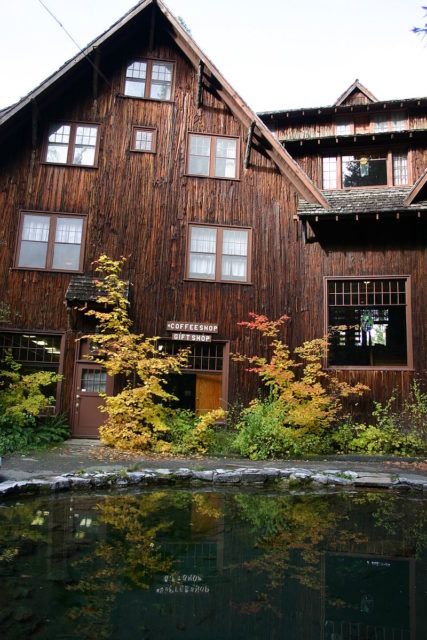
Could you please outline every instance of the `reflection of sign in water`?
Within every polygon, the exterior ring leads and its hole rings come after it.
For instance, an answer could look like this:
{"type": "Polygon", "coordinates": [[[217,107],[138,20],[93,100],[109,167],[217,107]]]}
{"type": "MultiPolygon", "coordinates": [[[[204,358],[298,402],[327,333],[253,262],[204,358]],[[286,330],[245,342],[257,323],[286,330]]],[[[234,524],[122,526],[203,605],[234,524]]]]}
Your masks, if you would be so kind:
{"type": "Polygon", "coordinates": [[[210,590],[208,585],[203,584],[203,580],[202,576],[195,574],[175,574],[171,575],[165,575],[163,578],[164,586],[158,587],[156,589],[156,593],[161,594],[196,594],[209,593],[210,590]]]}

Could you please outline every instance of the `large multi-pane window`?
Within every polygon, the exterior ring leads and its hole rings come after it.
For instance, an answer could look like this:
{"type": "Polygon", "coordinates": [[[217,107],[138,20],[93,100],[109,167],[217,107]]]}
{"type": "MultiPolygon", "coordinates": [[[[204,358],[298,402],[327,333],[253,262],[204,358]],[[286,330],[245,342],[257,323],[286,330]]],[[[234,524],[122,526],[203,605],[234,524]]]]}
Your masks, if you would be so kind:
{"type": "Polygon", "coordinates": [[[83,259],[84,232],[86,219],[82,216],[75,216],[60,214],[53,214],[34,212],[21,212],[15,267],[22,268],[63,271],[81,271],[83,259]]]}
{"type": "Polygon", "coordinates": [[[397,112],[375,114],[373,117],[373,125],[374,133],[382,133],[390,131],[401,131],[407,128],[407,119],[405,111],[395,111],[397,112]]]}
{"type": "Polygon", "coordinates": [[[392,153],[388,151],[373,153],[363,151],[346,155],[326,156],[322,158],[322,189],[336,189],[352,187],[389,186],[408,185],[410,180],[408,172],[408,153],[392,153]]]}
{"type": "Polygon", "coordinates": [[[238,139],[231,137],[222,137],[213,135],[209,135],[190,133],[188,143],[188,155],[187,170],[188,174],[192,175],[234,179],[238,177],[238,139]]]}
{"type": "Polygon", "coordinates": [[[189,225],[189,249],[187,274],[189,278],[194,279],[229,282],[249,282],[250,278],[249,267],[250,245],[251,234],[249,229],[208,226],[189,225]]]}
{"type": "Polygon", "coordinates": [[[410,352],[411,338],[410,333],[409,282],[407,278],[368,278],[361,279],[326,279],[327,311],[327,322],[329,338],[328,365],[341,367],[393,367],[410,366],[410,352]]]}
{"type": "Polygon", "coordinates": [[[157,60],[145,59],[147,60],[136,60],[130,63],[126,69],[124,91],[125,96],[149,99],[162,100],[166,101],[171,100],[174,66],[174,62],[168,62],[157,60]]]}
{"type": "Polygon", "coordinates": [[[47,139],[44,159],[47,163],[75,165],[82,166],[95,166],[97,162],[98,148],[98,137],[99,129],[98,125],[78,123],[62,123],[60,124],[55,124],[50,127],[47,139]]]}

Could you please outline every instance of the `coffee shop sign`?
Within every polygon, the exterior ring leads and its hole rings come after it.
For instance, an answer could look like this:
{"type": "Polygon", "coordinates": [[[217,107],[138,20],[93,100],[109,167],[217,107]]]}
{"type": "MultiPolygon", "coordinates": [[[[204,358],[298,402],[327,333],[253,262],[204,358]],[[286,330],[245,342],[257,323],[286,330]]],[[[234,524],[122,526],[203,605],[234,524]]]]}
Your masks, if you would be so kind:
{"type": "Polygon", "coordinates": [[[218,334],[218,326],[217,324],[202,322],[191,322],[177,321],[171,320],[173,321],[167,321],[166,329],[172,332],[172,339],[180,341],[195,342],[207,343],[212,341],[212,334],[218,334]]]}

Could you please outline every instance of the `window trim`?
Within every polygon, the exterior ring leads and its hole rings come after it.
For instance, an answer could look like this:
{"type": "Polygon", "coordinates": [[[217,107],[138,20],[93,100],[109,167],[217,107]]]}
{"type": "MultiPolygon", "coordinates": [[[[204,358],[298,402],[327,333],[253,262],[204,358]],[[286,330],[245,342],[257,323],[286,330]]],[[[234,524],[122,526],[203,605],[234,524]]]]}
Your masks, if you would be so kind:
{"type": "Polygon", "coordinates": [[[234,226],[216,224],[200,223],[196,221],[187,222],[186,243],[185,274],[184,281],[193,282],[197,282],[239,285],[252,285],[252,271],[251,267],[252,259],[252,228],[245,226],[234,226]],[[191,248],[191,227],[199,227],[216,228],[219,232],[217,230],[217,236],[215,260],[215,277],[211,279],[190,277],[189,273],[191,248]],[[247,264],[247,278],[245,281],[239,280],[225,280],[221,279],[222,249],[222,234],[223,230],[227,230],[248,231],[247,264]]]}
{"type": "Polygon", "coordinates": [[[26,210],[20,209],[19,216],[13,263],[13,269],[21,271],[36,271],[52,273],[83,273],[84,256],[86,240],[87,222],[87,215],[83,214],[78,214],[67,212],[55,212],[32,210],[26,210]],[[47,250],[46,255],[46,265],[51,265],[53,257],[53,249],[55,240],[56,222],[56,218],[68,217],[82,219],[83,223],[82,228],[82,241],[80,245],[80,252],[79,267],[77,270],[59,269],[55,269],[50,266],[40,267],[20,266],[18,265],[24,219],[25,215],[35,215],[48,217],[55,220],[55,225],[49,224],[49,233],[47,250]]]}
{"type": "Polygon", "coordinates": [[[71,167],[95,169],[98,167],[100,144],[100,132],[101,124],[98,122],[93,122],[70,120],[65,121],[54,121],[50,122],[44,140],[42,151],[42,159],[41,164],[59,167],[71,167]],[[89,126],[97,129],[97,139],[95,149],[94,164],[76,164],[71,161],[75,146],[76,131],[78,126],[89,126]],[[67,159],[66,163],[55,162],[47,160],[47,156],[49,143],[49,129],[56,125],[62,126],[67,125],[71,126],[70,135],[70,139],[68,144],[67,159]]]}
{"type": "MultiPolygon", "coordinates": [[[[61,336],[60,349],[60,354],[58,366],[58,374],[62,376],[64,369],[65,352],[66,342],[66,333],[63,331],[53,330],[27,329],[6,327],[1,327],[0,333],[25,334],[33,334],[42,336],[46,335],[61,336]]],[[[57,382],[55,402],[55,414],[60,413],[62,409],[61,404],[61,395],[63,380],[63,378],[57,382]]],[[[42,366],[39,370],[43,370],[42,366]]],[[[28,363],[23,363],[24,366],[28,363]]]]}
{"type": "Polygon", "coordinates": [[[190,177],[221,180],[232,181],[240,181],[240,137],[235,135],[225,134],[215,134],[198,131],[188,130],[187,133],[187,137],[185,161],[185,176],[190,177]],[[216,155],[214,150],[216,146],[216,139],[232,139],[236,140],[236,169],[234,177],[218,176],[214,175],[216,155]],[[192,135],[198,136],[209,137],[211,140],[210,149],[209,174],[205,174],[189,173],[190,147],[190,139],[192,135]]]}
{"type": "Polygon", "coordinates": [[[379,149],[357,149],[358,154],[366,152],[367,157],[371,152],[380,153],[384,152],[384,156],[386,160],[387,178],[387,183],[383,184],[364,186],[342,186],[342,157],[349,155],[354,155],[355,149],[349,150],[341,150],[332,155],[325,154],[320,156],[320,161],[321,189],[328,191],[333,191],[353,189],[374,189],[392,187],[404,187],[413,185],[412,168],[412,153],[410,149],[379,149]],[[337,185],[334,187],[323,187],[323,158],[336,158],[336,181],[337,185]],[[393,157],[401,156],[406,154],[407,161],[407,183],[397,184],[394,183],[393,167],[393,157]]]}
{"type": "Polygon", "coordinates": [[[157,128],[149,126],[141,125],[132,125],[130,148],[130,152],[140,153],[144,153],[155,154],[157,151],[157,128]],[[149,149],[139,149],[135,148],[135,144],[136,134],[139,131],[143,131],[153,133],[152,144],[152,148],[148,150],[149,149]]]}
{"type": "Polygon", "coordinates": [[[143,100],[164,103],[174,103],[176,70],[176,60],[136,56],[133,58],[128,58],[123,71],[121,86],[121,96],[128,99],[143,100]],[[150,97],[152,78],[152,69],[153,63],[163,63],[172,64],[172,76],[170,98],[166,100],[150,97]],[[128,67],[135,62],[147,62],[147,70],[144,94],[144,96],[133,96],[125,93],[125,89],[127,76],[126,75],[128,67]]]}
{"type": "Polygon", "coordinates": [[[325,369],[336,370],[356,370],[379,371],[383,370],[398,371],[414,371],[413,356],[412,306],[412,300],[411,296],[412,284],[410,275],[393,274],[375,275],[376,276],[366,275],[339,276],[341,275],[327,276],[323,276],[323,296],[324,318],[324,335],[328,336],[329,318],[328,289],[328,282],[333,281],[351,280],[353,281],[376,280],[405,280],[406,310],[405,308],[406,330],[406,343],[407,365],[376,365],[372,366],[364,365],[330,365],[328,361],[328,348],[325,349],[324,363],[325,369]]]}

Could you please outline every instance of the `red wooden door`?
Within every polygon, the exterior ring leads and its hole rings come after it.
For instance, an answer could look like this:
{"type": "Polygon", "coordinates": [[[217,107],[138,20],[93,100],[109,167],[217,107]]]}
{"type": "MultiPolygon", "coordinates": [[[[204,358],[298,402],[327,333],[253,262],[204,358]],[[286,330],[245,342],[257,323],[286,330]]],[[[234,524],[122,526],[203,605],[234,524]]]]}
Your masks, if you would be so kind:
{"type": "Polygon", "coordinates": [[[76,363],[74,403],[73,437],[99,437],[99,428],[104,422],[107,415],[100,410],[100,406],[104,404],[104,400],[100,397],[100,393],[112,394],[113,381],[111,377],[107,376],[105,370],[99,365],[89,363],[76,363]]]}

